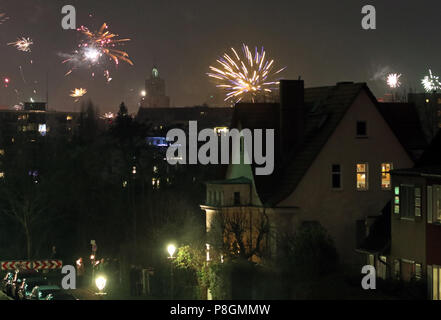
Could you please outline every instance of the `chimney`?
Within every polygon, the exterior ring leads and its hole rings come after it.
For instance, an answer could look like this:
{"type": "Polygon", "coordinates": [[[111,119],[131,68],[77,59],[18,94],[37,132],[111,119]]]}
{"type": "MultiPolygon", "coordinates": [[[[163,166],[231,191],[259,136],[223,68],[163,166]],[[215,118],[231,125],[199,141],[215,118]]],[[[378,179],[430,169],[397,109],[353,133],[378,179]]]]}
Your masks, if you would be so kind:
{"type": "Polygon", "coordinates": [[[282,154],[285,156],[290,151],[299,147],[303,142],[305,130],[305,126],[306,112],[304,102],[304,81],[299,79],[300,80],[280,80],[280,133],[282,154]]]}

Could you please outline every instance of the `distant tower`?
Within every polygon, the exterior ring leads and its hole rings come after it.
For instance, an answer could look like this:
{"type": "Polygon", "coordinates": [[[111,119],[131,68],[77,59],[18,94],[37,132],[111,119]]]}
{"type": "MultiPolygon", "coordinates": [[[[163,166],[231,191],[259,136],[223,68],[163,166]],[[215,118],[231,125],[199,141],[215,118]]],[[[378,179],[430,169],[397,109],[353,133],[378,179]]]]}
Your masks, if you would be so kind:
{"type": "Polygon", "coordinates": [[[170,98],[166,94],[165,85],[165,81],[160,78],[158,69],[155,67],[153,67],[150,79],[147,78],[145,88],[146,96],[142,98],[141,103],[141,107],[146,108],[166,108],[170,107],[170,98]]]}

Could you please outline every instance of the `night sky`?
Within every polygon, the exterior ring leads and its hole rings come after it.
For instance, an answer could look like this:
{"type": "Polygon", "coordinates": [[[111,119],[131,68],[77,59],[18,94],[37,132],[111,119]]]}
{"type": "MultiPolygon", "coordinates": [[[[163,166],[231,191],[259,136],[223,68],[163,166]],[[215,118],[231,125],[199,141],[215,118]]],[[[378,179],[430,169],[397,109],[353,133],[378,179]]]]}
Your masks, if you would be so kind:
{"type": "Polygon", "coordinates": [[[11,19],[0,26],[0,78],[9,77],[13,81],[8,88],[0,87],[0,106],[10,106],[32,97],[36,100],[46,100],[46,74],[49,70],[49,92],[50,108],[58,110],[79,110],[79,105],[68,95],[73,88],[88,88],[87,96],[97,104],[102,112],[116,111],[121,101],[125,101],[132,113],[136,111],[145,80],[154,64],[158,65],[161,76],[166,80],[168,93],[174,106],[202,105],[217,90],[206,75],[209,65],[214,63],[216,58],[231,47],[239,48],[243,42],[253,46],[264,46],[268,54],[275,58],[279,67],[287,66],[283,78],[297,78],[301,75],[307,87],[333,84],[339,81],[366,81],[377,96],[382,96],[387,89],[383,80],[374,80],[380,70],[402,73],[403,88],[412,87],[422,92],[420,79],[427,74],[430,67],[435,74],[441,74],[441,0],[390,0],[386,1],[330,0],[286,0],[220,0],[129,0],[123,1],[79,0],[0,0],[0,12],[6,12],[11,19]],[[61,7],[68,4],[74,5],[77,10],[77,26],[84,25],[95,31],[104,22],[108,23],[112,32],[133,39],[124,47],[134,62],[134,67],[121,62],[117,69],[109,63],[113,81],[107,84],[99,68],[94,79],[89,69],[77,70],[68,77],[63,76],[69,69],[60,54],[74,51],[80,37],[76,31],[61,29],[61,7]],[[361,8],[367,4],[374,4],[377,10],[377,30],[367,31],[361,29],[361,8]],[[20,52],[6,43],[14,41],[18,37],[31,37],[34,42],[31,53],[20,52]],[[23,68],[23,80],[18,66],[23,68]],[[20,100],[14,90],[19,89],[20,100]],[[35,87],[37,94],[31,93],[35,87]]]}

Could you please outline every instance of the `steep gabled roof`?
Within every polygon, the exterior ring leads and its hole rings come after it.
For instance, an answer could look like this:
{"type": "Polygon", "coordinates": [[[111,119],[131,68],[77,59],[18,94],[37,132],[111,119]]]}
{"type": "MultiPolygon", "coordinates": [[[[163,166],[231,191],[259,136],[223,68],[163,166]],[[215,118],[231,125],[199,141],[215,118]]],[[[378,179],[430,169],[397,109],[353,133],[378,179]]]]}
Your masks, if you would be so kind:
{"type": "Polygon", "coordinates": [[[362,90],[366,90],[371,95],[370,91],[364,83],[340,83],[335,86],[305,89],[305,104],[309,112],[306,121],[306,133],[303,145],[297,150],[293,150],[286,166],[277,174],[278,182],[270,185],[266,183],[260,183],[261,177],[256,177],[256,187],[263,203],[268,206],[274,206],[278,203],[286,198],[294,191],[309,168],[337,127],[343,117],[356,98],[362,90]]]}

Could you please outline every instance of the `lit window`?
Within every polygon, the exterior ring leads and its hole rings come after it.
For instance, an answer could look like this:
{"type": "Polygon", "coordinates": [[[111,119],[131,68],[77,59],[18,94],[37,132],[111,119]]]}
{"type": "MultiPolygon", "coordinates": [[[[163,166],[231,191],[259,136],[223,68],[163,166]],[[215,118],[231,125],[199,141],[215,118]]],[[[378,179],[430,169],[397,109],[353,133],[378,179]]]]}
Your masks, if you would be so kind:
{"type": "Polygon", "coordinates": [[[47,128],[46,124],[39,124],[38,131],[42,136],[45,136],[47,132],[47,128]]]}
{"type": "Polygon", "coordinates": [[[441,300],[441,276],[440,278],[441,267],[439,266],[435,266],[435,264],[432,268],[432,300],[441,300]]]}
{"type": "Polygon", "coordinates": [[[3,179],[5,175],[4,172],[0,172],[0,179],[3,179]]]}
{"type": "Polygon", "coordinates": [[[226,127],[217,127],[215,128],[214,129],[214,130],[218,136],[225,135],[227,135],[229,131],[230,130],[226,127]]]}
{"type": "Polygon", "coordinates": [[[4,156],[5,152],[3,149],[0,149],[0,156],[4,156]]]}
{"type": "Polygon", "coordinates": [[[361,164],[357,164],[357,190],[368,190],[368,165],[367,163],[363,163],[361,164]]]}
{"type": "Polygon", "coordinates": [[[332,165],[332,174],[331,172],[332,178],[332,188],[335,189],[339,189],[342,187],[341,184],[341,167],[339,164],[336,164],[332,165]]]}
{"type": "Polygon", "coordinates": [[[159,189],[160,187],[160,179],[158,178],[153,178],[152,181],[152,185],[154,189],[159,189]]]}
{"type": "Polygon", "coordinates": [[[391,176],[390,172],[393,168],[392,164],[390,163],[383,163],[381,166],[381,188],[384,190],[390,190],[391,188],[391,176]]]}
{"type": "Polygon", "coordinates": [[[400,186],[399,188],[398,186],[394,188],[394,213],[396,214],[400,214],[400,186]]]}
{"type": "Polygon", "coordinates": [[[72,116],[71,117],[70,115],[66,117],[67,122],[68,121],[71,121],[73,119],[72,116]]]}

